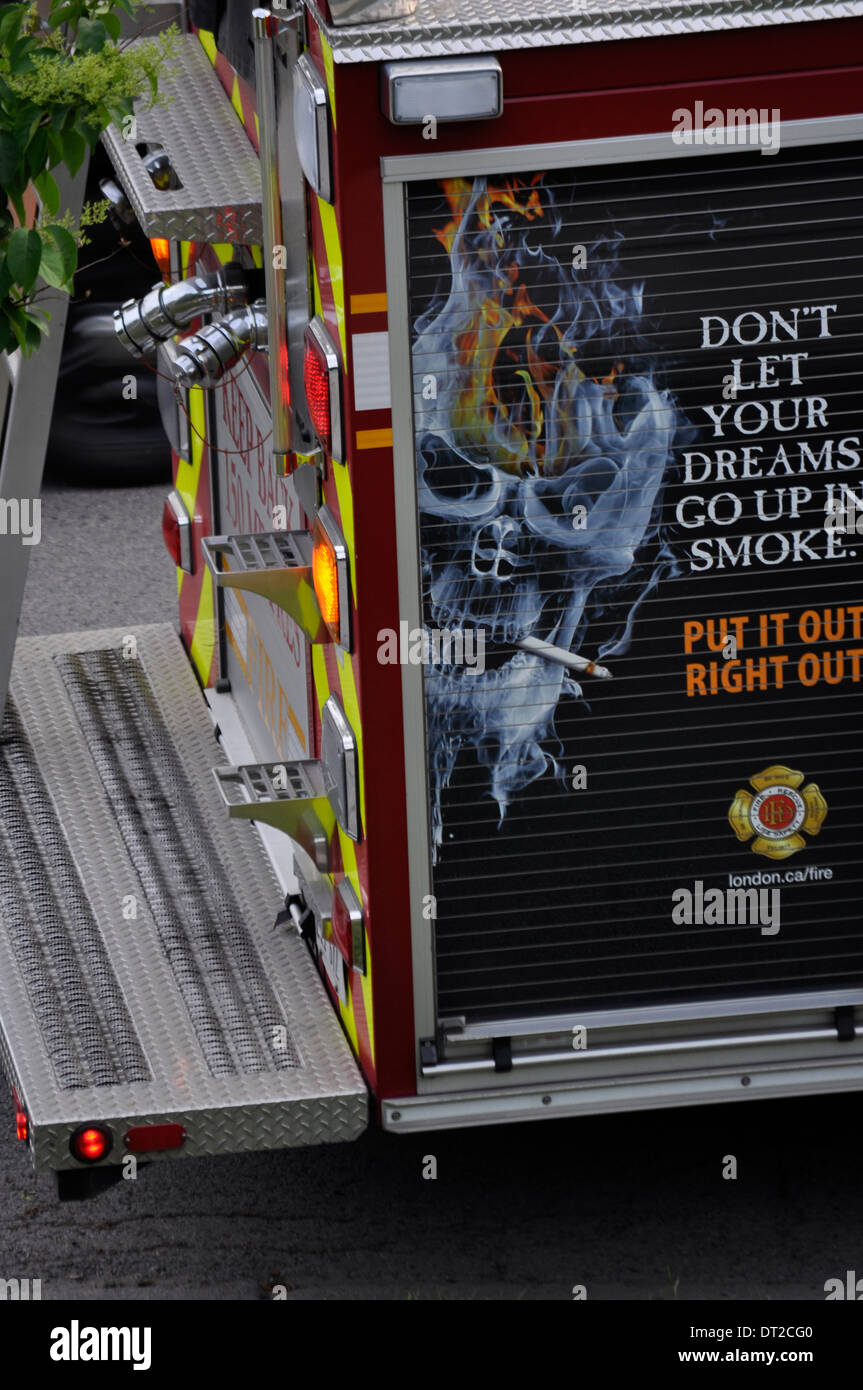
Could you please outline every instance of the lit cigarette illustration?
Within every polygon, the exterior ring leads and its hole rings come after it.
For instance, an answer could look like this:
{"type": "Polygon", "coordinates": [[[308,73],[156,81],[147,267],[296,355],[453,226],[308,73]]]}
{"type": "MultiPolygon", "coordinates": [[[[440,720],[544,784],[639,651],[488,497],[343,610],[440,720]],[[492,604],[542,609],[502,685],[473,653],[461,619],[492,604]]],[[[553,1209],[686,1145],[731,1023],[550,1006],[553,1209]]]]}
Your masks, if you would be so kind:
{"type": "Polygon", "coordinates": [[[523,650],[531,652],[553,662],[601,679],[612,679],[612,673],[605,667],[578,654],[531,636],[526,636],[513,645],[523,650]]]}

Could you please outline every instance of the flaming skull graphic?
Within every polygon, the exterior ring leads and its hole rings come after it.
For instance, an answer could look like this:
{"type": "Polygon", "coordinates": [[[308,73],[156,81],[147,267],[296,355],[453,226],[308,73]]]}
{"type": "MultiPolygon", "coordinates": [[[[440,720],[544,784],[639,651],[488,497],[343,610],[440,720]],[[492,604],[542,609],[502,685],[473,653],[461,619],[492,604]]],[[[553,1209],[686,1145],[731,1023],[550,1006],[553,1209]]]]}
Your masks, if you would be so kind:
{"type": "MultiPolygon", "coordinates": [[[[488,773],[501,824],[511,797],[558,762],[542,745],[555,738],[554,713],[564,692],[580,698],[581,688],[567,668],[516,646],[525,637],[539,638],[569,652],[585,627],[585,609],[594,588],[632,571],[637,550],[655,529],[680,414],[671,397],[656,387],[648,358],[627,366],[641,313],[643,285],[622,286],[616,273],[618,237],[586,248],[586,264],[579,268],[551,191],[538,174],[528,181],[450,180],[442,184],[452,216],[435,234],[449,255],[449,283],[414,324],[413,358],[419,506],[422,526],[422,565],[427,617],[436,628],[481,628],[496,657],[482,674],[441,663],[426,671],[434,844],[442,841],[441,797],[461,751],[472,752],[488,773]],[[605,375],[591,375],[586,366],[609,353],[605,375]]],[[[631,606],[624,636],[609,649],[623,650],[639,598],[631,606]]],[[[639,597],[656,581],[649,576],[639,597]]]]}

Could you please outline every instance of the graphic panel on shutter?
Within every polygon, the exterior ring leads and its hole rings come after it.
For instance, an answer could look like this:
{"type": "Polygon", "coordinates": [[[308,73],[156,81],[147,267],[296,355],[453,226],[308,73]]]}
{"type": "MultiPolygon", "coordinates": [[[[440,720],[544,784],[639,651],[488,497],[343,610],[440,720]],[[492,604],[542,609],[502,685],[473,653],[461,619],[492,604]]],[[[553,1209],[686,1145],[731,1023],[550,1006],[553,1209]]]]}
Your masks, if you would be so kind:
{"type": "Polygon", "coordinates": [[[479,1020],[833,988],[863,984],[859,848],[863,826],[860,700],[863,663],[863,544],[861,377],[863,257],[860,144],[754,151],[582,169],[413,183],[407,193],[411,335],[424,623],[425,696],[439,1015],[479,1020]]]}

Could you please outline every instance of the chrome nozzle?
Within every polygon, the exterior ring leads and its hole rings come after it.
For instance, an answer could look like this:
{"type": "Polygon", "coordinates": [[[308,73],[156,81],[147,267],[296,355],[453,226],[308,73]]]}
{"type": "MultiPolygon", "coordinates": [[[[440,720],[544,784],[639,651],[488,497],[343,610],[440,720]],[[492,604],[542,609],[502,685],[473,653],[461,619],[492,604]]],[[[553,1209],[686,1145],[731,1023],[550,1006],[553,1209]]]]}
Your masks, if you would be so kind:
{"type": "Polygon", "coordinates": [[[268,325],[265,301],[256,301],[253,305],[233,310],[226,317],[183,340],[180,344],[172,365],[176,379],[185,387],[215,384],[248,350],[266,350],[268,343],[268,325]]]}
{"type": "Polygon", "coordinates": [[[152,352],[157,342],[167,340],[199,316],[215,312],[226,313],[247,303],[248,292],[244,273],[240,267],[230,264],[215,272],[198,275],[170,285],[159,283],[140,300],[129,300],[113,313],[114,327],[119,339],[134,356],[143,356],[152,352]]]}

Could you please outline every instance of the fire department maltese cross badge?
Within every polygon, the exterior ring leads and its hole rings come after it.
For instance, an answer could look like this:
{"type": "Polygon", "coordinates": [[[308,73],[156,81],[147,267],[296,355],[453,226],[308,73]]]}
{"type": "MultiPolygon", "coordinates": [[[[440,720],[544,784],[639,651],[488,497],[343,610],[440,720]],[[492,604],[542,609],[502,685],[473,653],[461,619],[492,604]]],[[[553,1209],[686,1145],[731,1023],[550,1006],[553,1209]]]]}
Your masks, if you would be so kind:
{"type": "Polygon", "coordinates": [[[804,774],[780,765],[772,765],[749,780],[754,793],[746,789],[739,789],[728,812],[729,822],[739,841],[744,843],[751,840],[753,852],[775,860],[786,859],[806,847],[805,835],[818,835],[827,813],[827,803],[815,782],[802,786],[804,774]]]}

